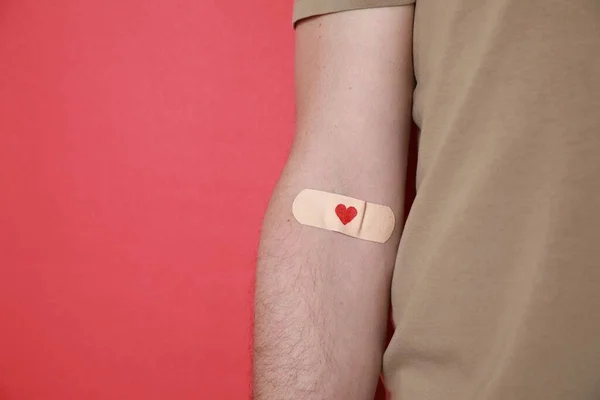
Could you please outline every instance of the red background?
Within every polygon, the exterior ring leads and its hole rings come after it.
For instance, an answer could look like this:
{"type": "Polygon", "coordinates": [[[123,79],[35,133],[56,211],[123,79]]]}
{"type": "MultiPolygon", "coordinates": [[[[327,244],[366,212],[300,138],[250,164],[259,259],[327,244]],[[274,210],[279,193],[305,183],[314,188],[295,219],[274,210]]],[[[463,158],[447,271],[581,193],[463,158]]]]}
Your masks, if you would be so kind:
{"type": "Polygon", "coordinates": [[[293,32],[291,28],[292,1],[145,0],[64,1],[4,0],[0,6],[0,400],[243,399],[249,396],[252,285],[256,247],[261,220],[272,188],[286,158],[293,132],[293,32]]]}

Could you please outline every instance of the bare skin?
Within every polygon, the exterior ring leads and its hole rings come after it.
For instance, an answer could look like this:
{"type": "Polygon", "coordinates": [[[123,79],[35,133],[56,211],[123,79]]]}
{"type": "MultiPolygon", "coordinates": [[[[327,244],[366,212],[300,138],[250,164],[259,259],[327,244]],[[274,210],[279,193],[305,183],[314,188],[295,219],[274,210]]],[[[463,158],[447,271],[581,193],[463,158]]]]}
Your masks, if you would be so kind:
{"type": "Polygon", "coordinates": [[[412,34],[413,6],[361,10],[327,15],[300,22],[297,27],[296,46],[296,76],[297,128],[291,154],[270,202],[262,231],[256,279],[253,394],[256,400],[372,399],[377,385],[385,342],[391,278],[402,226],[398,225],[391,239],[384,244],[369,242],[332,232],[298,224],[290,213],[293,200],[302,189],[309,188],[342,194],[375,203],[390,206],[401,222],[406,174],[406,157],[411,120],[413,82],[412,61],[412,34]]]}

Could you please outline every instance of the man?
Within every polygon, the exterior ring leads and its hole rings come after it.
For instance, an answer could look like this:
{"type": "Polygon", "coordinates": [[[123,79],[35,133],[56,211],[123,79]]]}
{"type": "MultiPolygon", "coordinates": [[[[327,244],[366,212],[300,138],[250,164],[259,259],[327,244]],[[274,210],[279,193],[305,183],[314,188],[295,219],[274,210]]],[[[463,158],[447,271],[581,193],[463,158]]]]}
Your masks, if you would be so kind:
{"type": "MultiPolygon", "coordinates": [[[[386,385],[394,399],[497,400],[504,399],[585,400],[600,399],[600,114],[600,3],[596,0],[444,0],[298,0],[295,5],[296,36],[297,130],[292,152],[269,206],[260,247],[256,287],[254,387],[255,399],[372,399],[381,365],[386,385]],[[329,224],[307,224],[295,217],[294,201],[304,189],[351,198],[388,207],[397,218],[392,238],[382,243],[360,239],[360,231],[346,231],[329,224]],[[405,223],[401,227],[407,148],[411,117],[420,129],[415,198],[405,223]],[[384,350],[389,296],[396,330],[391,341],[384,350]]],[[[305,212],[320,213],[320,203],[305,212]]]]}

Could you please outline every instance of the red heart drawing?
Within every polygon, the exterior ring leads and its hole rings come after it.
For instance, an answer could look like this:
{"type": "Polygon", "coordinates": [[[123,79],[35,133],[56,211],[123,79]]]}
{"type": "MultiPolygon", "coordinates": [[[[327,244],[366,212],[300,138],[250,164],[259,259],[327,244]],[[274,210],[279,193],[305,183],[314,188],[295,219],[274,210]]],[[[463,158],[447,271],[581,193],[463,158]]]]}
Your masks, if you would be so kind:
{"type": "Polygon", "coordinates": [[[355,207],[351,207],[353,206],[347,208],[344,204],[339,204],[335,209],[336,214],[342,223],[343,224],[345,225],[352,221],[357,215],[357,211],[355,207]]]}

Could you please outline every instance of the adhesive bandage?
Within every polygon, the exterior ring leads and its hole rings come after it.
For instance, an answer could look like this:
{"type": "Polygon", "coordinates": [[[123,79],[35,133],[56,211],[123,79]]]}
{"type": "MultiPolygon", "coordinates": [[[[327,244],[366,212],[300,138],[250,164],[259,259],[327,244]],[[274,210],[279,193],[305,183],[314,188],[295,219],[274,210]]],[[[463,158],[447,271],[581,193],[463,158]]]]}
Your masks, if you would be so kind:
{"type": "Polygon", "coordinates": [[[353,237],[369,241],[384,243],[391,237],[395,226],[395,217],[393,211],[389,207],[367,202],[350,197],[311,189],[304,189],[298,194],[293,203],[292,210],[295,219],[301,224],[337,232],[353,237]]]}

